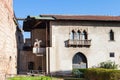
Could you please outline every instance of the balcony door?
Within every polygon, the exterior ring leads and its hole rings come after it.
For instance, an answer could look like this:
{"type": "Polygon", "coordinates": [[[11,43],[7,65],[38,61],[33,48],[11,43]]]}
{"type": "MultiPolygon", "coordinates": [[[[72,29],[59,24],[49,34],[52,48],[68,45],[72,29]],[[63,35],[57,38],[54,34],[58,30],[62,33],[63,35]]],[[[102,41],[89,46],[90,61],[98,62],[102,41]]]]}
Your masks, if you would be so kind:
{"type": "Polygon", "coordinates": [[[79,52],[77,53],[73,56],[72,64],[74,65],[72,65],[73,69],[76,68],[87,68],[87,60],[84,54],[83,54],[79,52]]]}

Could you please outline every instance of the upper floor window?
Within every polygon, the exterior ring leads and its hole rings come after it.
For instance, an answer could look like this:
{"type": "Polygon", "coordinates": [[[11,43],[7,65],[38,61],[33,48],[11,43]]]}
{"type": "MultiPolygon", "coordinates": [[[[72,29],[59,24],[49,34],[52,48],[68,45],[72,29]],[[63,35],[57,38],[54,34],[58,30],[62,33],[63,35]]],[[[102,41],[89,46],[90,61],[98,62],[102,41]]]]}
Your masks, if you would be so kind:
{"type": "Polygon", "coordinates": [[[77,40],[80,40],[81,38],[81,33],[79,29],[77,32],[77,40]]]}
{"type": "Polygon", "coordinates": [[[110,30],[109,34],[111,42],[112,41],[114,40],[114,34],[113,30],[110,30]]]}
{"type": "Polygon", "coordinates": [[[85,30],[81,29],[74,29],[70,31],[69,36],[69,41],[68,39],[65,43],[66,46],[70,47],[71,46],[76,47],[74,46],[81,47],[90,47],[91,43],[91,40],[88,40],[88,34],[87,30],[83,29],[85,30]]]}
{"type": "Polygon", "coordinates": [[[87,32],[84,30],[83,33],[84,39],[87,40],[88,38],[87,32]]]}
{"type": "Polygon", "coordinates": [[[73,29],[70,34],[70,39],[73,40],[75,39],[76,33],[73,29]]]}
{"type": "Polygon", "coordinates": [[[73,29],[70,33],[70,40],[88,40],[88,35],[86,30],[82,31],[82,32],[79,30],[75,32],[73,29]]]}

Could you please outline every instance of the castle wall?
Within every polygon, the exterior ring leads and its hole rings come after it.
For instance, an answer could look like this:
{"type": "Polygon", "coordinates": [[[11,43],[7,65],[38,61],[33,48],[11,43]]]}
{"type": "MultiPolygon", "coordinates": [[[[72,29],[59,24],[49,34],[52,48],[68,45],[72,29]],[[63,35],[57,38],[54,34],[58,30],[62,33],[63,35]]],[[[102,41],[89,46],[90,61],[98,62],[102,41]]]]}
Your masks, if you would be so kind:
{"type": "Polygon", "coordinates": [[[3,74],[16,74],[17,70],[17,50],[16,35],[16,25],[14,21],[14,15],[12,3],[12,0],[1,0],[0,3],[0,75],[3,74]]]}

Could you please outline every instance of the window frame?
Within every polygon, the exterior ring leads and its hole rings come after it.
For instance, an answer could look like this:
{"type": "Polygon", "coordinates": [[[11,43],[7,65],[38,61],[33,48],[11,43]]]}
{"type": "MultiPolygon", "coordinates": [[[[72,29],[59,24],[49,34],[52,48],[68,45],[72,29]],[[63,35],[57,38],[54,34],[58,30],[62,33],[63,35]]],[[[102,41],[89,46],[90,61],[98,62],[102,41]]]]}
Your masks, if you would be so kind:
{"type": "Polygon", "coordinates": [[[111,41],[115,41],[114,33],[115,32],[111,29],[109,33],[109,40],[111,41]]]}
{"type": "Polygon", "coordinates": [[[114,52],[110,52],[109,55],[110,58],[114,58],[115,57],[115,53],[114,52]]]}

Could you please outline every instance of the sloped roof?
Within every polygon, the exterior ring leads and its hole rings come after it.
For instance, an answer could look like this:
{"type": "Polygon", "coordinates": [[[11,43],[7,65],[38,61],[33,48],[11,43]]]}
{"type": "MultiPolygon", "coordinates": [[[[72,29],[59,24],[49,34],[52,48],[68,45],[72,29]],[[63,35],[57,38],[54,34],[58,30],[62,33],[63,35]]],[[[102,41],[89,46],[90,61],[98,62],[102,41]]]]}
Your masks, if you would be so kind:
{"type": "Polygon", "coordinates": [[[50,16],[30,16],[28,17],[33,18],[37,20],[54,20],[54,18],[50,16]]]}
{"type": "Polygon", "coordinates": [[[97,21],[120,21],[120,16],[101,16],[87,15],[39,15],[42,17],[52,17],[56,19],[57,20],[87,20],[94,21],[92,20],[97,21]]]}
{"type": "Polygon", "coordinates": [[[41,15],[37,16],[26,16],[28,17],[24,20],[23,27],[24,30],[29,31],[32,29],[34,28],[32,27],[36,27],[41,24],[46,22],[47,20],[47,22],[52,21],[89,21],[96,22],[94,21],[101,22],[107,22],[111,23],[112,22],[116,22],[113,24],[119,23],[120,25],[120,16],[102,16],[88,15],[41,15]]]}

